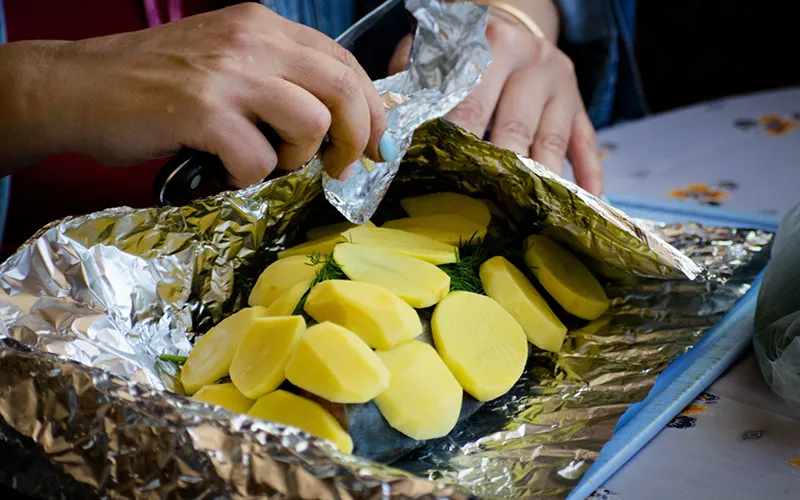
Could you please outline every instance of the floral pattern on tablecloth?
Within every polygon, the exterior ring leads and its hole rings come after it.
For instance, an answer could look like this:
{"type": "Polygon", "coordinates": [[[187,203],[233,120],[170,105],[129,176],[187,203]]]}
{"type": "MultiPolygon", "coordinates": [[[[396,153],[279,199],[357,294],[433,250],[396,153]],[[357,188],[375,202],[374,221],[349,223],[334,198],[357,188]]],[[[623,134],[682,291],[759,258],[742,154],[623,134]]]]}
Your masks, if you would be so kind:
{"type": "Polygon", "coordinates": [[[709,392],[703,392],[690,404],[684,408],[682,412],[671,420],[667,425],[667,428],[682,429],[694,428],[699,415],[713,414],[708,405],[714,405],[719,401],[719,397],[709,392]]]}

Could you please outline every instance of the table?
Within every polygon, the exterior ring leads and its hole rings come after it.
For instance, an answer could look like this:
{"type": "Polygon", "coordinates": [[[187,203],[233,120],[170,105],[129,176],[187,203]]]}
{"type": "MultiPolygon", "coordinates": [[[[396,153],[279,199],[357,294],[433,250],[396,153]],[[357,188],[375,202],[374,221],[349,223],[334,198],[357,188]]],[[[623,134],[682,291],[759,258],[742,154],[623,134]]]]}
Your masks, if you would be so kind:
{"type": "MultiPolygon", "coordinates": [[[[800,201],[800,88],[724,99],[609,128],[597,135],[606,174],[606,189],[612,199],[647,200],[713,206],[780,217],[800,201]]],[[[763,379],[752,351],[731,368],[669,424],[663,431],[589,498],[606,500],[698,498],[753,499],[800,499],[800,409],[791,408],[771,392],[763,379]]]]}

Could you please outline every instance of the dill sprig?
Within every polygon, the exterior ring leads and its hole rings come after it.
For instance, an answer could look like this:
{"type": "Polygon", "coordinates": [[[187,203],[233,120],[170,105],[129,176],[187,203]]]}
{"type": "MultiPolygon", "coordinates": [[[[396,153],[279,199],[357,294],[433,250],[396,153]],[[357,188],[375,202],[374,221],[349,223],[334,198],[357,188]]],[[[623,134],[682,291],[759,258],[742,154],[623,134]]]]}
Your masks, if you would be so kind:
{"type": "Polygon", "coordinates": [[[480,266],[489,259],[497,255],[507,256],[515,252],[518,247],[514,238],[502,238],[489,236],[479,239],[475,233],[465,241],[460,241],[455,263],[445,264],[438,266],[451,278],[450,291],[464,291],[481,294],[485,294],[479,274],[480,266]]]}
{"type": "Polygon", "coordinates": [[[189,357],[184,356],[169,354],[161,354],[158,358],[162,361],[175,363],[179,365],[183,365],[189,357]]]}
{"type": "Polygon", "coordinates": [[[306,265],[315,266],[322,264],[320,268],[316,271],[315,277],[312,281],[307,292],[303,296],[292,313],[295,315],[302,314],[306,300],[311,289],[322,281],[342,279],[346,278],[341,266],[333,259],[332,255],[324,254],[317,252],[310,254],[306,265]]]}

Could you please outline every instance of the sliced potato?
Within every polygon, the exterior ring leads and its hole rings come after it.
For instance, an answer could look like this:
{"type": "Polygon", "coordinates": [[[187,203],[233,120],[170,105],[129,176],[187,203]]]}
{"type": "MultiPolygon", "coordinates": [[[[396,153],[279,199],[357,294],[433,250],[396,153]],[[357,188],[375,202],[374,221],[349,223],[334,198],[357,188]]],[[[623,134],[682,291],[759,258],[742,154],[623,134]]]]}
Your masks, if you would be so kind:
{"type": "Polygon", "coordinates": [[[278,259],[281,260],[293,256],[302,256],[307,257],[315,254],[330,255],[337,244],[344,241],[339,233],[332,235],[308,241],[299,245],[292,247],[278,253],[278,259]]]}
{"type": "Polygon", "coordinates": [[[531,271],[548,293],[568,312],[582,319],[591,320],[596,319],[609,309],[610,302],[601,284],[581,261],[567,249],[547,237],[539,235],[532,235],[525,240],[525,262],[530,267],[531,271]]]}
{"type": "Polygon", "coordinates": [[[308,257],[304,255],[298,255],[287,258],[280,259],[272,263],[262,272],[250,294],[248,301],[249,306],[259,306],[268,307],[281,295],[298,283],[313,280],[323,263],[312,265],[308,257]]]}
{"type": "Polygon", "coordinates": [[[297,283],[283,293],[267,308],[266,315],[271,317],[288,316],[293,315],[300,301],[312,284],[313,280],[305,280],[297,283]]]}
{"type": "Polygon", "coordinates": [[[297,395],[281,390],[277,390],[258,399],[247,414],[251,416],[273,422],[295,427],[315,437],[331,441],[342,452],[348,454],[352,453],[353,443],[350,437],[330,413],[317,403],[297,395]]]}
{"type": "Polygon", "coordinates": [[[484,238],[488,227],[458,215],[452,214],[442,214],[420,217],[413,217],[388,221],[381,227],[401,230],[429,237],[439,241],[456,245],[462,245],[471,240],[484,238]]]}
{"type": "Polygon", "coordinates": [[[232,383],[205,385],[193,395],[193,399],[217,405],[238,413],[247,413],[255,401],[243,395],[232,383]]]}
{"type": "Polygon", "coordinates": [[[400,204],[411,217],[420,217],[443,214],[454,214],[473,221],[481,226],[487,227],[490,223],[491,215],[489,208],[483,201],[460,193],[443,192],[429,194],[402,199],[400,204]]]}
{"type": "Polygon", "coordinates": [[[395,229],[371,227],[358,227],[341,234],[348,242],[388,250],[412,257],[437,265],[456,262],[457,258],[457,247],[451,244],[442,242],[429,237],[405,231],[395,229]]]}
{"type": "Polygon", "coordinates": [[[507,311],[513,316],[522,327],[529,341],[541,349],[556,352],[560,350],[567,332],[567,329],[523,273],[502,256],[497,256],[488,260],[481,265],[479,272],[483,287],[487,295],[495,300],[507,311]]]}
{"type": "Polygon", "coordinates": [[[256,319],[266,315],[266,308],[257,306],[242,309],[222,321],[207,332],[196,342],[181,371],[181,382],[187,394],[192,395],[205,385],[209,385],[228,374],[235,351],[241,340],[256,324],[256,319]]]}
{"type": "Polygon", "coordinates": [[[314,240],[342,234],[344,232],[354,228],[364,227],[365,228],[376,227],[374,223],[368,221],[361,225],[354,224],[348,221],[342,222],[310,229],[306,234],[308,240],[314,240]]]}
{"type": "Polygon", "coordinates": [[[438,304],[433,314],[431,325],[436,350],[465,391],[480,401],[492,400],[508,392],[520,377],[524,369],[528,352],[527,339],[520,324],[492,298],[468,292],[458,291],[451,293],[438,304]]]}
{"type": "Polygon", "coordinates": [[[388,388],[391,376],[387,368],[367,344],[354,333],[343,327],[330,322],[323,322],[309,328],[297,346],[286,368],[286,377],[291,383],[300,388],[334,403],[366,403],[388,388]]]}
{"type": "Polygon", "coordinates": [[[307,298],[303,310],[318,322],[331,321],[352,331],[371,347],[379,349],[390,349],[398,344],[412,339],[422,333],[422,326],[419,316],[415,310],[396,295],[386,288],[369,283],[344,280],[329,280],[318,284],[312,289],[307,298]]]}
{"type": "Polygon", "coordinates": [[[236,350],[229,370],[231,381],[247,397],[255,399],[278,388],[284,382],[286,366],[306,328],[306,323],[302,316],[257,318],[254,325],[242,338],[236,350]]]}
{"type": "Polygon", "coordinates": [[[376,351],[377,356],[383,361],[391,374],[390,387],[375,398],[375,403],[390,426],[409,437],[418,440],[434,439],[447,435],[456,425],[461,409],[463,390],[440,357],[430,345],[413,339],[388,351],[376,351]]]}
{"type": "Polygon", "coordinates": [[[436,305],[450,290],[450,277],[437,266],[415,258],[379,248],[348,243],[344,243],[337,246],[334,252],[334,259],[348,277],[354,281],[370,283],[381,286],[391,291],[411,306],[417,308],[424,308],[436,305]]]}

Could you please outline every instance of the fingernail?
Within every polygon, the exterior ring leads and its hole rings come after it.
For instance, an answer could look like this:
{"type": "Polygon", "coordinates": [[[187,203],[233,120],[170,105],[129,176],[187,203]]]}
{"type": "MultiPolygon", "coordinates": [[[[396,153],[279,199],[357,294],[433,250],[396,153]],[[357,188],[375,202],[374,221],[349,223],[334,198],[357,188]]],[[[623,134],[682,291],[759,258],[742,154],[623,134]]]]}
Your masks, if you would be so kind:
{"type": "Polygon", "coordinates": [[[393,139],[387,129],[382,136],[379,141],[379,152],[383,161],[386,162],[393,162],[396,158],[396,151],[393,139]]]}
{"type": "Polygon", "coordinates": [[[352,175],[354,168],[356,164],[354,163],[349,165],[344,169],[340,172],[337,178],[338,180],[343,182],[345,181],[352,175]]]}
{"type": "Polygon", "coordinates": [[[600,194],[598,198],[605,203],[610,205],[611,203],[608,197],[604,194],[600,194]]]}

